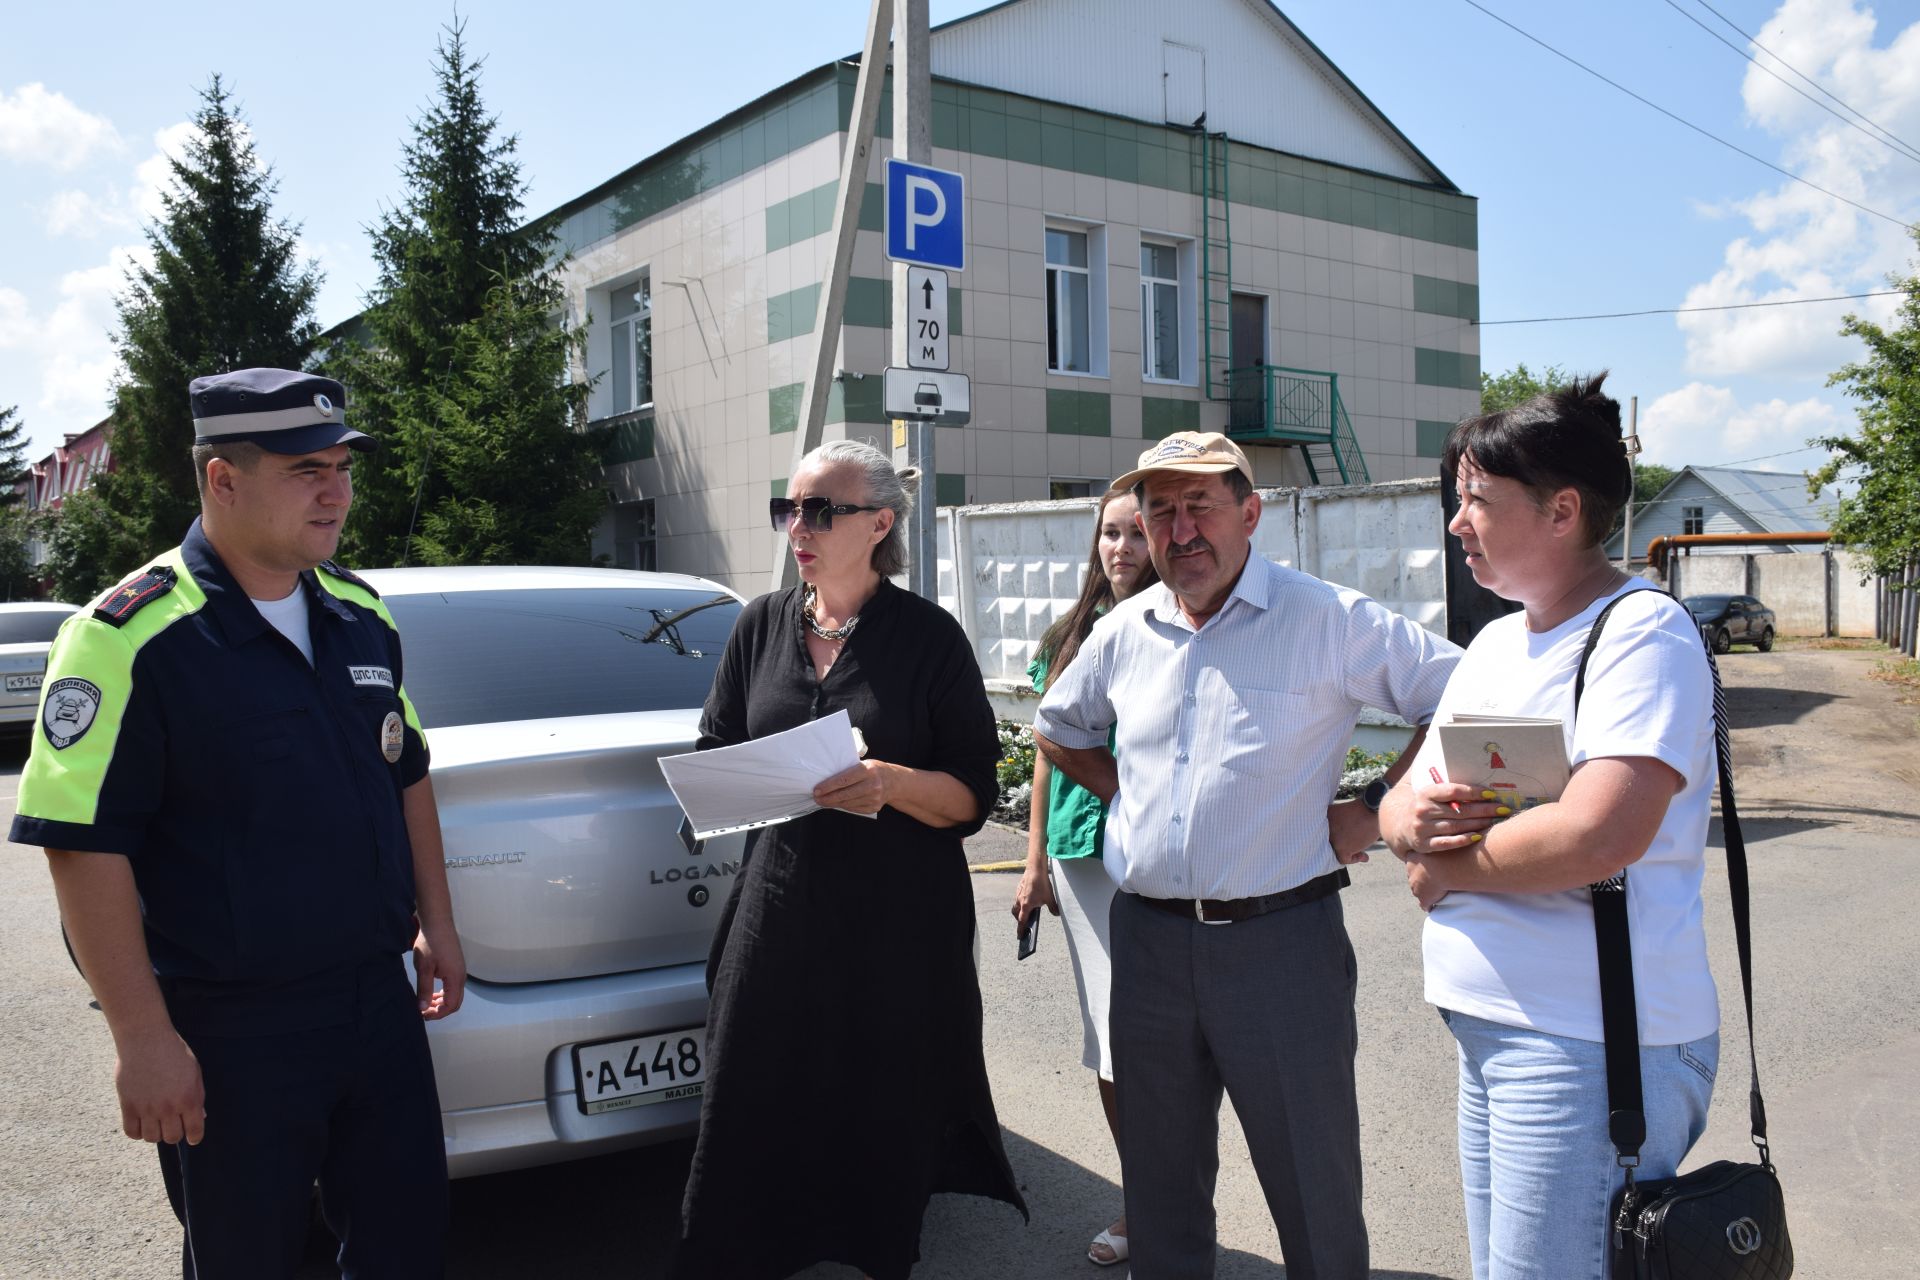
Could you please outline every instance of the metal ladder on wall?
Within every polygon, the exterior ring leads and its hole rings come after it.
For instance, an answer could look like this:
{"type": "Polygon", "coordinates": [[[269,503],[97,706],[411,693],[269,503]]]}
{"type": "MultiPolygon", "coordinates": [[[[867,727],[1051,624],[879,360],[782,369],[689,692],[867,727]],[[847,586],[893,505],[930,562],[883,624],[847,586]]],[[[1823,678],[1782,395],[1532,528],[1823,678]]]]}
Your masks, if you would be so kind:
{"type": "Polygon", "coordinates": [[[1210,401],[1230,398],[1232,391],[1228,374],[1232,359],[1231,332],[1232,247],[1227,134],[1201,132],[1198,137],[1194,186],[1203,198],[1200,274],[1202,312],[1201,319],[1205,394],[1210,401]]]}

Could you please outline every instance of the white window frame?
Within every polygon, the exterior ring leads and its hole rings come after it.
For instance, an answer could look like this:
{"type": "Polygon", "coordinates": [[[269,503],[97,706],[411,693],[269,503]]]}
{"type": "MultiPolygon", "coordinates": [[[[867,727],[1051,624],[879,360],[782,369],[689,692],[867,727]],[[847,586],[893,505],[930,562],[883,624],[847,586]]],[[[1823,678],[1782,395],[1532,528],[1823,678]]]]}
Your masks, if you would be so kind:
{"type": "Polygon", "coordinates": [[[1683,506],[1682,511],[1682,530],[1684,536],[1704,533],[1706,520],[1704,506],[1683,506]]]}
{"type": "Polygon", "coordinates": [[[1043,268],[1042,294],[1048,305],[1047,332],[1049,346],[1047,372],[1050,376],[1104,378],[1108,377],[1108,299],[1106,227],[1102,224],[1049,216],[1045,220],[1040,248],[1043,268]],[[1055,272],[1083,274],[1086,279],[1088,368],[1084,370],[1056,367],[1054,354],[1063,345],[1053,331],[1053,314],[1068,314],[1064,282],[1055,272]],[[1045,236],[1050,230],[1086,236],[1086,268],[1051,263],[1047,258],[1045,236]],[[1060,295],[1050,297],[1049,290],[1060,295]]]}
{"type": "Polygon", "coordinates": [[[1060,476],[1049,476],[1048,481],[1049,500],[1066,500],[1080,498],[1097,497],[1105,493],[1110,485],[1110,479],[1060,476]],[[1062,493],[1056,490],[1075,487],[1083,488],[1085,492],[1075,492],[1062,493]]]}
{"type": "Polygon", "coordinates": [[[608,417],[617,417],[651,408],[654,404],[656,363],[652,358],[653,299],[649,269],[643,269],[601,289],[607,317],[608,344],[606,348],[608,375],[604,382],[608,417]],[[628,371],[629,393],[624,404],[616,396],[613,363],[624,343],[630,353],[628,371]],[[614,299],[623,293],[643,300],[634,312],[617,320],[613,319],[614,299]],[[645,387],[641,386],[642,357],[635,345],[641,326],[645,326],[647,345],[645,387]]]}
{"type": "Polygon", "coordinates": [[[1196,277],[1196,253],[1193,239],[1152,232],[1142,231],[1142,269],[1140,273],[1141,375],[1144,382],[1157,385],[1195,385],[1198,371],[1196,277]],[[1173,287],[1175,295],[1175,341],[1177,350],[1176,373],[1172,378],[1156,374],[1154,340],[1149,320],[1152,311],[1151,290],[1156,285],[1173,287]],[[1144,266],[1147,247],[1173,249],[1175,256],[1175,276],[1148,276],[1144,266]]]}

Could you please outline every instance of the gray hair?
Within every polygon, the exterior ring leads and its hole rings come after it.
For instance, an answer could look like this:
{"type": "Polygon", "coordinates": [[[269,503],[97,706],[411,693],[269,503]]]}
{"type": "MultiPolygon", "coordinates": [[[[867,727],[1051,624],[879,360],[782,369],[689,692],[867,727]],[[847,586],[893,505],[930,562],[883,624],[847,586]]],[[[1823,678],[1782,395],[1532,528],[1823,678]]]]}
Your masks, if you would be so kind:
{"type": "Polygon", "coordinates": [[[891,459],[872,444],[862,440],[847,439],[824,443],[803,457],[801,466],[825,467],[844,465],[855,467],[863,473],[867,492],[864,504],[885,508],[894,512],[894,521],[887,535],[872,550],[871,566],[881,577],[894,577],[904,571],[908,560],[906,528],[919,482],[918,468],[909,468],[896,472],[891,459]]]}

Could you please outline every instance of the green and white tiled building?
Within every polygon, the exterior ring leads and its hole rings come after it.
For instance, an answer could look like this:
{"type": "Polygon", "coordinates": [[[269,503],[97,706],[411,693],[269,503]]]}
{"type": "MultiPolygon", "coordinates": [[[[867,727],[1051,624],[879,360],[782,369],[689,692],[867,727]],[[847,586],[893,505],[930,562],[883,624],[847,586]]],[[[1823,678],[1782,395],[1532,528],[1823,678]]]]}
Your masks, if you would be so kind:
{"type": "MultiPolygon", "coordinates": [[[[932,495],[941,506],[1097,494],[1152,439],[1178,429],[1229,430],[1247,445],[1263,484],[1336,483],[1430,474],[1446,427],[1478,405],[1477,203],[1462,193],[1267,0],[1014,0],[932,32],[934,164],[966,175],[967,267],[950,289],[952,368],[973,378],[972,424],[937,430],[932,495]]],[[[615,564],[703,574],[747,591],[762,590],[777,550],[764,511],[789,474],[858,67],[838,62],[809,72],[558,209],[574,318],[590,320],[586,372],[597,377],[589,416],[613,431],[606,481],[613,505],[595,543],[615,564]]],[[[827,431],[886,443],[879,374],[889,362],[890,272],[882,251],[882,172],[892,108],[883,102],[848,293],[827,431]]]]}

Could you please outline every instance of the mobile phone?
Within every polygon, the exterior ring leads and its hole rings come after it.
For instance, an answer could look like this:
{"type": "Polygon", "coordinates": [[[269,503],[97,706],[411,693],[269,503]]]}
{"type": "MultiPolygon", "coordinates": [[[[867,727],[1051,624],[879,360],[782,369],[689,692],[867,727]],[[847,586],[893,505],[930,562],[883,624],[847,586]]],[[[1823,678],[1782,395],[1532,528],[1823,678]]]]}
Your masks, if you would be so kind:
{"type": "Polygon", "coordinates": [[[1037,908],[1029,913],[1018,943],[1017,960],[1024,960],[1036,952],[1038,943],[1040,919],[1040,912],[1037,908]]]}

